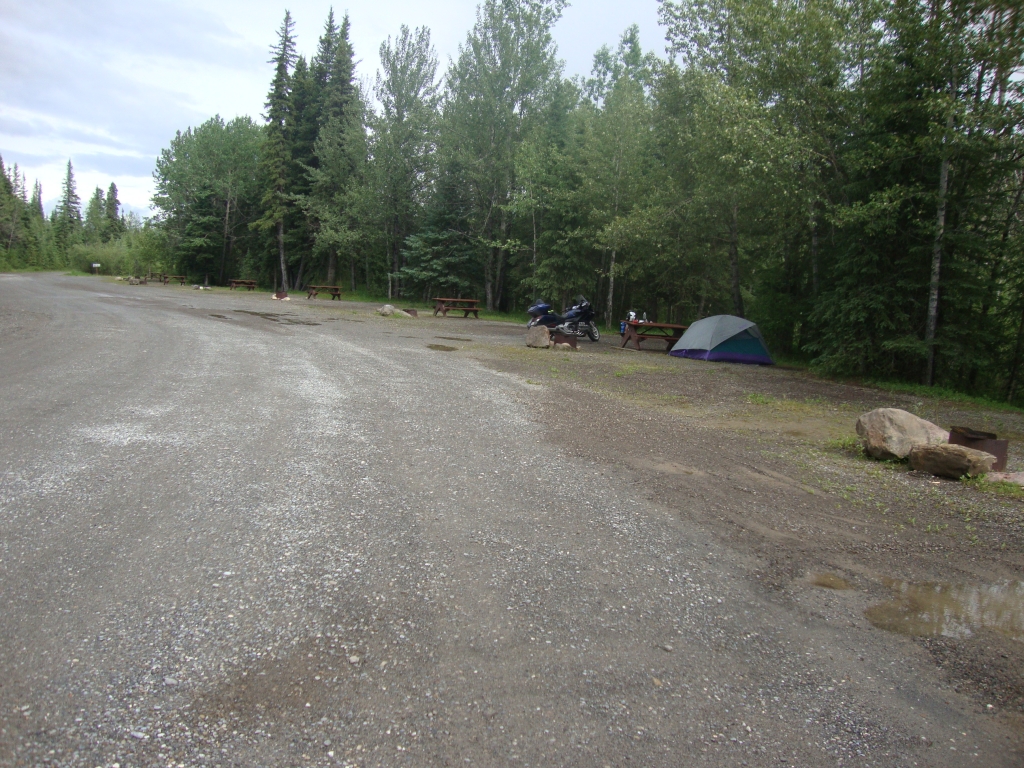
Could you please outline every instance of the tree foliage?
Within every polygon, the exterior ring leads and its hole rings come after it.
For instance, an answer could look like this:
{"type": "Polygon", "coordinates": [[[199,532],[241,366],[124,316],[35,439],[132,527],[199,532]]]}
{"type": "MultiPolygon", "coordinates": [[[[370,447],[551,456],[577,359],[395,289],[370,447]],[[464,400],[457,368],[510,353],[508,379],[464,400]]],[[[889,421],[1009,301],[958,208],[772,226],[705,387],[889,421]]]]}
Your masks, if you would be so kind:
{"type": "MultiPolygon", "coordinates": [[[[338,263],[347,266],[349,286],[420,297],[443,292],[483,298],[488,308],[516,311],[536,296],[564,302],[579,291],[592,298],[612,326],[631,309],[683,324],[713,313],[738,313],[756,320],[779,356],[805,359],[827,373],[926,381],[1019,401],[1024,351],[1024,241],[1021,230],[1024,37],[1018,5],[999,0],[660,0],[669,59],[644,51],[636,26],[624,31],[617,46],[597,50],[589,77],[565,79],[551,33],[565,0],[482,0],[473,25],[441,81],[427,29],[400,28],[382,47],[372,96],[358,85],[347,23],[329,16],[312,58],[298,57],[289,15],[279,31],[264,128],[254,137],[261,163],[236,188],[236,219],[264,232],[244,241],[248,259],[222,260],[221,279],[244,267],[266,283],[277,270],[283,285],[339,278],[338,263]]],[[[223,251],[225,235],[216,235],[229,199],[210,169],[188,200],[158,191],[168,247],[198,266],[223,251]]],[[[55,244],[81,236],[70,197],[52,226],[55,244]]],[[[174,150],[157,172],[176,179],[197,162],[174,150]]],[[[85,230],[100,220],[102,195],[86,208],[85,230]]],[[[25,183],[7,184],[25,199],[25,183]]]]}

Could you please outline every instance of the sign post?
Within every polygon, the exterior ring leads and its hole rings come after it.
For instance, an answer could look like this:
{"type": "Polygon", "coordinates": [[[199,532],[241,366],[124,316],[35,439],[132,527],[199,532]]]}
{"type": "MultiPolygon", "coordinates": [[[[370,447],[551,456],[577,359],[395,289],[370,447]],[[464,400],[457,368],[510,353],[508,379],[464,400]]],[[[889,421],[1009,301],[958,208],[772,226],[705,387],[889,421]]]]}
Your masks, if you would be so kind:
{"type": "Polygon", "coordinates": [[[98,274],[98,270],[101,266],[101,264],[99,263],[94,263],[93,262],[92,267],[94,271],[94,274],[98,274]]]}

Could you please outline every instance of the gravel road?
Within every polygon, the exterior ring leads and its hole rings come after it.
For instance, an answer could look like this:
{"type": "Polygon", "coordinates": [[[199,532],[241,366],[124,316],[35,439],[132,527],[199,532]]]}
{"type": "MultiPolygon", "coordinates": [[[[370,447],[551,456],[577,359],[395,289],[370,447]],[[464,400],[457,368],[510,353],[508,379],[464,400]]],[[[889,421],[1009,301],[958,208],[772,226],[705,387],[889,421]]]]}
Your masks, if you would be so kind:
{"type": "Polygon", "coordinates": [[[912,642],[840,616],[842,594],[823,591],[815,606],[774,602],[756,582],[757,561],[648,498],[627,467],[569,459],[548,440],[535,402],[551,393],[524,378],[492,370],[464,350],[473,343],[521,345],[523,328],[484,321],[381,319],[349,303],[272,302],[267,295],[209,292],[54,275],[0,275],[0,765],[121,766],[738,766],[1006,766],[1018,764],[1003,723],[946,685],[935,669],[907,651],[912,642]]]}

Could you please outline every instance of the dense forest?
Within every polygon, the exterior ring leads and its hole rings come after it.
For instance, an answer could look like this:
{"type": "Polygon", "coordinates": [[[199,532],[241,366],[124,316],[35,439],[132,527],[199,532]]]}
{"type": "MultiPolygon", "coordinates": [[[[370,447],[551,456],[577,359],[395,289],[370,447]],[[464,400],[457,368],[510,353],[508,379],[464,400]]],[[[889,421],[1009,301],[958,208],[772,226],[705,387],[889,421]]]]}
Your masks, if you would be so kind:
{"type": "Polygon", "coordinates": [[[63,200],[48,221],[16,170],[4,174],[0,215],[7,265],[49,266],[91,244],[216,283],[240,276],[288,289],[314,282],[409,299],[441,294],[481,298],[489,309],[518,312],[535,296],[563,305],[578,292],[590,297],[611,326],[632,309],[664,321],[686,323],[717,312],[747,316],[759,323],[775,353],[833,374],[937,384],[1016,402],[1024,401],[1024,240],[1021,205],[1024,188],[1024,35],[1021,0],[661,0],[660,19],[668,43],[666,60],[642,49],[636,26],[625,31],[616,47],[597,50],[590,77],[565,78],[551,33],[565,0],[482,0],[472,29],[442,74],[427,28],[403,28],[381,45],[374,81],[357,77],[348,20],[329,15],[312,56],[298,55],[291,16],[286,12],[272,49],[273,71],[262,120],[215,118],[175,135],[156,163],[155,219],[143,226],[117,215],[116,189],[96,193],[81,215],[69,170],[63,200]]]}
{"type": "Polygon", "coordinates": [[[47,218],[44,212],[41,185],[36,181],[29,192],[27,179],[16,164],[8,169],[0,157],[0,271],[12,269],[72,269],[85,271],[99,259],[108,273],[137,272],[149,264],[164,258],[163,235],[157,228],[133,215],[122,213],[116,185],[112,182],[106,190],[96,187],[84,210],[77,190],[72,163],[68,162],[59,200],[47,218]]]}

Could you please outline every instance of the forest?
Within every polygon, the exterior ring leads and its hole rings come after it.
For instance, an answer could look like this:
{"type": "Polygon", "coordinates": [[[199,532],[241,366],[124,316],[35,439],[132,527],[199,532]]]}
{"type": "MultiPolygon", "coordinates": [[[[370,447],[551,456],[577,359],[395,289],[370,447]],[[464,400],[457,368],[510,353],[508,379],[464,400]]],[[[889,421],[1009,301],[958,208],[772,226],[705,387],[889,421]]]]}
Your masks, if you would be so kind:
{"type": "Polygon", "coordinates": [[[219,118],[177,132],[155,162],[154,218],[144,222],[118,215],[116,188],[97,190],[81,213],[70,164],[60,203],[49,218],[15,166],[0,179],[0,268],[55,268],[95,261],[166,269],[217,285],[238,276],[288,288],[324,282],[375,295],[419,299],[439,294],[479,298],[492,310],[519,313],[537,296],[563,307],[579,292],[591,299],[611,327],[631,309],[662,321],[684,323],[721,312],[755,319],[779,359],[803,362],[828,375],[935,385],[1015,403],[1024,403],[1024,261],[1021,205],[1024,188],[1024,37],[1021,0],[660,0],[659,17],[667,44],[665,59],[643,49],[636,26],[623,31],[618,45],[597,50],[589,77],[566,77],[551,33],[566,0],[481,0],[473,26],[443,72],[427,29],[402,27],[381,45],[374,78],[357,74],[348,18],[329,14],[312,56],[298,55],[292,17],[286,12],[271,49],[273,73],[261,117],[219,118]]]}

